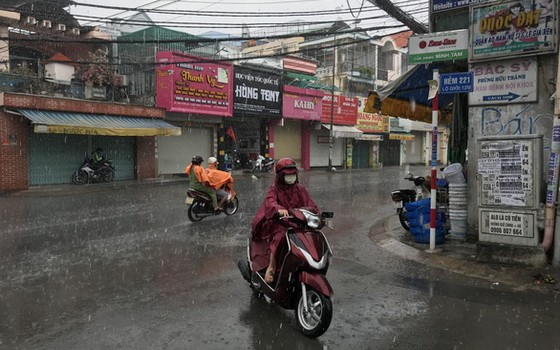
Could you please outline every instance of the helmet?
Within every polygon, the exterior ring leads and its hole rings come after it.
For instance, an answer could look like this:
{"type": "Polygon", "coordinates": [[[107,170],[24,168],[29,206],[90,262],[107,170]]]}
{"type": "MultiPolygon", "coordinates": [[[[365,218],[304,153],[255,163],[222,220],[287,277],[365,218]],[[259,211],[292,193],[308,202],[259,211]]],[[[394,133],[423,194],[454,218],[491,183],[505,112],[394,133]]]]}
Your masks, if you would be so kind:
{"type": "Polygon", "coordinates": [[[291,159],[289,158],[281,158],[275,165],[275,170],[277,175],[280,174],[297,174],[298,171],[296,163],[291,159]]]}
{"type": "Polygon", "coordinates": [[[97,147],[99,148],[96,148],[95,152],[99,153],[103,153],[103,149],[101,147],[97,147]]]}
{"type": "Polygon", "coordinates": [[[209,157],[208,161],[208,165],[209,164],[217,163],[218,161],[216,157],[209,157]]]}
{"type": "Polygon", "coordinates": [[[200,165],[203,161],[203,158],[200,156],[193,156],[192,161],[193,165],[194,164],[200,165]]]}

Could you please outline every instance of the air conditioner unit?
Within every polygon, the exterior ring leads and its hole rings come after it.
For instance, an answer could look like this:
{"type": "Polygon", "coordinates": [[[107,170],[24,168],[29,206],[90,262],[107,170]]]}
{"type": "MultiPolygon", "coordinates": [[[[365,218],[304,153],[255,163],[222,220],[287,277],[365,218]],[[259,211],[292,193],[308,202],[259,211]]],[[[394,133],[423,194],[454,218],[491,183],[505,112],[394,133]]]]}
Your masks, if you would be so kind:
{"type": "Polygon", "coordinates": [[[34,17],[29,16],[25,18],[24,23],[28,25],[34,25],[38,22],[37,21],[34,17]]]}
{"type": "Polygon", "coordinates": [[[47,28],[51,28],[52,24],[51,25],[51,21],[47,20],[42,20],[40,23],[40,27],[47,28]]]}
{"type": "Polygon", "coordinates": [[[76,35],[80,35],[80,29],[78,28],[72,28],[71,31],[72,34],[76,35]]]}
{"type": "Polygon", "coordinates": [[[65,31],[66,29],[66,25],[64,24],[57,24],[56,29],[58,31],[65,31]]]}

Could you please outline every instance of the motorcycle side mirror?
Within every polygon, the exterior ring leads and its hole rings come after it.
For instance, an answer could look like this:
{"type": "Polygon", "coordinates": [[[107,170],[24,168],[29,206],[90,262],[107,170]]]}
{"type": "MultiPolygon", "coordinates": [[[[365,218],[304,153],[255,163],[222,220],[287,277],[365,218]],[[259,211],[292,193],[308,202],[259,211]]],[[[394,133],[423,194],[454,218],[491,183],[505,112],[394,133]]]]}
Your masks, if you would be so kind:
{"type": "Polygon", "coordinates": [[[332,218],[334,217],[334,213],[332,212],[322,212],[321,215],[321,217],[326,218],[332,218]]]}

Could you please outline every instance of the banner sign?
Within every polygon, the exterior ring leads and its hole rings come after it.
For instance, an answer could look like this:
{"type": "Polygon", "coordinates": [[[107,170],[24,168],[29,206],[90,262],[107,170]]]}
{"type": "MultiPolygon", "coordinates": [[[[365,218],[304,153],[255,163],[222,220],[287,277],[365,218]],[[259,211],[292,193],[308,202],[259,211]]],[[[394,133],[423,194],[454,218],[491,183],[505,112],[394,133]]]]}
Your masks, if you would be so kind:
{"type": "Polygon", "coordinates": [[[281,76],[271,73],[249,69],[237,66],[234,69],[234,105],[233,107],[235,115],[252,115],[264,117],[281,117],[281,76]]]}
{"type": "Polygon", "coordinates": [[[439,93],[443,94],[464,93],[473,92],[473,86],[474,76],[473,72],[458,72],[460,73],[440,74],[440,82],[439,93]]]}
{"type": "Polygon", "coordinates": [[[409,48],[408,63],[412,65],[451,60],[466,60],[468,57],[468,29],[454,31],[440,32],[411,36],[409,39],[409,48]]]}
{"type": "Polygon", "coordinates": [[[527,58],[520,58],[509,60],[498,60],[485,63],[473,64],[471,70],[474,74],[474,89],[473,93],[469,94],[469,104],[474,105],[491,105],[515,103],[533,102],[537,101],[537,92],[538,88],[537,79],[537,60],[533,57],[527,58]]]}
{"type": "Polygon", "coordinates": [[[471,60],[481,60],[499,57],[524,56],[532,54],[546,54],[556,51],[557,32],[556,27],[556,1],[548,0],[515,0],[476,6],[471,9],[471,60]]]}
{"type": "Polygon", "coordinates": [[[216,62],[209,62],[202,58],[175,52],[168,51],[157,53],[156,59],[158,63],[156,77],[156,107],[162,107],[171,112],[191,113],[231,117],[233,110],[233,68],[231,64],[216,62]]]}
{"type": "Polygon", "coordinates": [[[331,94],[325,94],[322,100],[322,112],[321,121],[324,123],[330,123],[331,119],[331,109],[333,113],[333,124],[344,125],[355,125],[357,120],[358,100],[359,99],[343,96],[334,95],[334,108],[331,108],[331,94]]]}
{"type": "Polygon", "coordinates": [[[282,104],[283,106],[283,118],[289,119],[312,120],[318,121],[321,120],[322,108],[322,99],[324,94],[321,90],[299,88],[294,86],[284,85],[283,88],[284,92],[282,104]]]}
{"type": "Polygon", "coordinates": [[[475,4],[482,2],[487,0],[431,0],[432,13],[435,13],[450,10],[467,7],[470,5],[475,4]]]}

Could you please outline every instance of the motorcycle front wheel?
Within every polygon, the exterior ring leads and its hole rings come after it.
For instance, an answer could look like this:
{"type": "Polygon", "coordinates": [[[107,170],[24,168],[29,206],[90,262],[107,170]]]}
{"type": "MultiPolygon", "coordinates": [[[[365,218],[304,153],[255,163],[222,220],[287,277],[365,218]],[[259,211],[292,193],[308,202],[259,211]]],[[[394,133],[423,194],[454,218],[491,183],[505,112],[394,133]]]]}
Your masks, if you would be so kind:
{"type": "Polygon", "coordinates": [[[303,296],[300,296],[296,310],[296,316],[298,327],[301,333],[310,338],[315,338],[325,333],[331,323],[333,310],[332,309],[332,303],[330,298],[316,291],[308,286],[306,291],[308,310],[305,312],[303,296]]]}
{"type": "Polygon", "coordinates": [[[72,182],[77,185],[85,184],[86,183],[88,179],[88,175],[86,171],[81,170],[76,172],[75,172],[72,177],[72,182]]]}
{"type": "Polygon", "coordinates": [[[402,226],[405,230],[410,231],[410,228],[408,220],[406,213],[406,210],[402,209],[401,208],[399,212],[398,210],[398,214],[399,220],[402,226]]]}
{"type": "Polygon", "coordinates": [[[237,196],[231,200],[225,203],[224,206],[224,213],[227,215],[232,215],[236,213],[239,207],[239,202],[237,196]]]}
{"type": "Polygon", "coordinates": [[[202,220],[204,217],[198,214],[204,210],[203,205],[200,201],[196,200],[189,206],[188,211],[188,217],[191,222],[197,222],[202,220]]]}
{"type": "Polygon", "coordinates": [[[104,182],[110,182],[114,180],[114,173],[111,171],[105,171],[101,176],[101,180],[104,182]]]}

